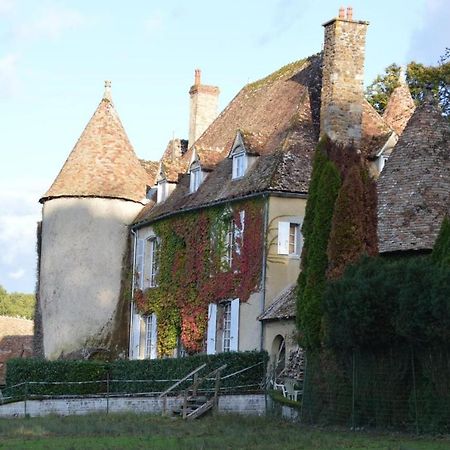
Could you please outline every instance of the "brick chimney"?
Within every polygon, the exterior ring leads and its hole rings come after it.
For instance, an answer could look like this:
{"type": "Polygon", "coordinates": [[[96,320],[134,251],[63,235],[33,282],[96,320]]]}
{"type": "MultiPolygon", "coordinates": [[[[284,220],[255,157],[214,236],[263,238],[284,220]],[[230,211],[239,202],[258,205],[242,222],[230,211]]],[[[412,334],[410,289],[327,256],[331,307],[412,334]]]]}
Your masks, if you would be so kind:
{"type": "Polygon", "coordinates": [[[353,19],[353,9],[349,6],[345,12],[344,8],[340,8],[338,17],[323,24],[325,29],[323,59],[323,67],[321,103],[321,135],[327,135],[333,140],[346,144],[353,142],[357,145],[361,138],[362,109],[364,98],[364,88],[363,84],[364,74],[365,40],[368,21],[357,21],[353,19]]]}
{"type": "Polygon", "coordinates": [[[202,85],[201,82],[201,70],[196,68],[194,85],[190,89],[190,114],[189,137],[189,147],[191,147],[194,143],[212,122],[217,116],[218,108],[219,88],[214,86],[202,85]]]}

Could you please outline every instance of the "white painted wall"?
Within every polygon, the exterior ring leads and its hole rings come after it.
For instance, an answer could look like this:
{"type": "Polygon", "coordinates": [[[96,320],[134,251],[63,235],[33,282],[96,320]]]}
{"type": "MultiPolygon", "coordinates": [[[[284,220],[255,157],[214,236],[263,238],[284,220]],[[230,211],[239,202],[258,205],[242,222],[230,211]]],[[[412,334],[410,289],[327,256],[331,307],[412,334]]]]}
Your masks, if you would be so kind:
{"type": "Polygon", "coordinates": [[[46,201],[43,208],[42,245],[40,276],[40,295],[45,358],[52,359],[88,347],[102,346],[113,325],[112,320],[118,303],[122,271],[122,262],[126,247],[129,232],[127,227],[143,206],[138,203],[115,199],[85,198],[60,198],[46,201]]]}

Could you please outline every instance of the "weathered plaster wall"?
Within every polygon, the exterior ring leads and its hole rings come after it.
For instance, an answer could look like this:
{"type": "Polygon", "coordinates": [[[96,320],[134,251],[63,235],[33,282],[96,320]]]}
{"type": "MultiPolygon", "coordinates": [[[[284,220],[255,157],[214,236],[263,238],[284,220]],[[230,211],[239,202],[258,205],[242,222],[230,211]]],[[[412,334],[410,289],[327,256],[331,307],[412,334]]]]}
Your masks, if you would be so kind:
{"type": "Polygon", "coordinates": [[[285,365],[288,361],[289,353],[297,348],[298,344],[296,337],[295,321],[291,319],[292,320],[284,320],[264,321],[264,347],[268,352],[270,357],[269,368],[274,361],[278,348],[274,348],[273,344],[275,339],[278,335],[282,336],[285,342],[285,350],[286,348],[285,357],[285,365]]]}
{"type": "Polygon", "coordinates": [[[305,213],[306,199],[277,197],[271,196],[269,202],[268,233],[268,251],[267,262],[266,285],[266,292],[265,309],[269,306],[277,295],[284,289],[291,284],[296,282],[300,269],[300,252],[298,256],[282,255],[278,255],[278,221],[285,221],[290,222],[302,221],[305,213]]]}
{"type": "Polygon", "coordinates": [[[115,328],[114,317],[119,304],[121,286],[123,259],[126,251],[129,232],[127,226],[134,218],[143,205],[137,203],[115,199],[83,198],[61,198],[47,201],[43,208],[43,215],[39,297],[42,314],[42,321],[44,352],[46,358],[53,359],[73,353],[91,352],[96,348],[104,349],[111,343],[111,332],[115,328]]]}
{"type": "Polygon", "coordinates": [[[256,293],[252,294],[247,302],[241,302],[240,305],[239,332],[239,351],[259,350],[261,343],[261,323],[256,319],[261,313],[261,301],[262,295],[261,291],[256,293]]]}

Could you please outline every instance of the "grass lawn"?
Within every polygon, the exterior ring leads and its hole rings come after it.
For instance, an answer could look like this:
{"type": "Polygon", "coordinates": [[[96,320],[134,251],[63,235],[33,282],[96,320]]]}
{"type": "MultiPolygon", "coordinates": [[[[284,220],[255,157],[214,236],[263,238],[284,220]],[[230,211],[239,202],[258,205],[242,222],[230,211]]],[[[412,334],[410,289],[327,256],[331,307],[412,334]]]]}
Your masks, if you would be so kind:
{"type": "Polygon", "coordinates": [[[441,438],[417,437],[395,434],[353,433],[349,431],[313,428],[269,418],[237,416],[211,416],[194,421],[185,421],[149,415],[119,414],[96,415],[62,417],[52,416],[40,418],[18,419],[0,419],[0,449],[171,449],[272,449],[276,450],[299,449],[362,449],[417,450],[421,449],[442,450],[450,448],[450,437],[441,438]]]}

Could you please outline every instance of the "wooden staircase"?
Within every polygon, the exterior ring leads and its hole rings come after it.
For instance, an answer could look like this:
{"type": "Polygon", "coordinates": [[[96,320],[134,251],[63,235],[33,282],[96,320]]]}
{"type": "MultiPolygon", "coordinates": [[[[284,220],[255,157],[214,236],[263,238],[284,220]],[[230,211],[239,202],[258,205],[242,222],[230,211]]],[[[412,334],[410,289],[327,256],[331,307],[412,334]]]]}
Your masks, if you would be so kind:
{"type": "Polygon", "coordinates": [[[197,373],[207,365],[204,364],[187,375],[164,392],[160,396],[163,400],[163,415],[166,415],[167,407],[167,395],[176,387],[193,375],[194,377],[193,384],[182,392],[181,396],[177,397],[183,400],[180,407],[172,410],[172,413],[181,417],[186,420],[192,420],[200,417],[212,409],[217,408],[218,402],[220,383],[220,374],[227,367],[224,365],[204,376],[199,378],[197,373]],[[206,380],[215,377],[215,385],[214,392],[208,396],[206,393],[199,394],[199,386],[206,380]]]}

